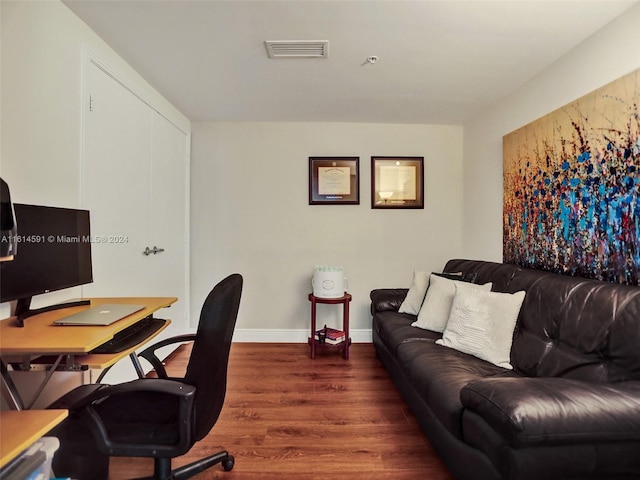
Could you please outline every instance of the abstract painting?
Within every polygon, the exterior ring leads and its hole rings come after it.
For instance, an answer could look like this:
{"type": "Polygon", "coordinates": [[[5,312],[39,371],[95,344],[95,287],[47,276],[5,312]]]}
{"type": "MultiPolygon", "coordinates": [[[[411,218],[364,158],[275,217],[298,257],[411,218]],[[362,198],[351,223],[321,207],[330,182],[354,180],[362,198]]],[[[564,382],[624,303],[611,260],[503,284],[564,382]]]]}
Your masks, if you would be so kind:
{"type": "Polygon", "coordinates": [[[640,70],[637,70],[503,137],[504,184],[503,233],[503,262],[565,274],[639,286],[640,269],[640,70]]]}

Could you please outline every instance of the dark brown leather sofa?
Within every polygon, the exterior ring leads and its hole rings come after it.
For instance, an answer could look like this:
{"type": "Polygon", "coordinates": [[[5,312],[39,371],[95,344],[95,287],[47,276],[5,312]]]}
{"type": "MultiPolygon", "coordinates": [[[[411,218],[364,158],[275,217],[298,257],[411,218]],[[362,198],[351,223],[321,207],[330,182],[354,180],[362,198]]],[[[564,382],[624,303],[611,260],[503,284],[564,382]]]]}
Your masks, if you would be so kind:
{"type": "Polygon", "coordinates": [[[520,311],[511,349],[512,370],[507,370],[477,358],[434,343],[442,335],[411,326],[416,316],[397,312],[408,289],[380,289],[372,291],[373,341],[379,357],[416,416],[423,430],[456,479],[566,480],[577,479],[603,480],[640,479],[640,287],[620,285],[521,268],[514,265],[459,259],[447,262],[444,272],[477,273],[475,283],[493,282],[492,291],[512,293],[525,289],[526,296],[520,311]]]}

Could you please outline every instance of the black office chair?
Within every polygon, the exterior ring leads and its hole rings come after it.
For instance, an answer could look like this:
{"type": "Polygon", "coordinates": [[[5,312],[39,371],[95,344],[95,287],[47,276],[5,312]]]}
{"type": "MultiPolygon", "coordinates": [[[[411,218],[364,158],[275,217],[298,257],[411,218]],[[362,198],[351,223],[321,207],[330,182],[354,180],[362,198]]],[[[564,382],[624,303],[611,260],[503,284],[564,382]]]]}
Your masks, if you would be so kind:
{"type": "Polygon", "coordinates": [[[178,336],[159,342],[139,354],[153,365],[159,378],[145,378],[117,385],[89,385],[78,387],[53,404],[48,408],[67,408],[71,411],[68,419],[51,432],[60,439],[61,445],[54,458],[53,469],[57,476],[63,475],[82,480],[107,479],[109,456],[154,457],[154,476],[149,478],[160,480],[189,478],[220,462],[226,472],[233,468],[235,458],[226,451],[219,452],[185,466],[171,470],[171,459],[184,454],[198,441],[207,435],[218,419],[225,398],[228,358],[240,301],[243,280],[240,274],[233,274],[216,285],[204,302],[196,334],[178,336]],[[168,378],[164,367],[155,353],[157,349],[173,343],[194,341],[184,379],[168,378]]]}

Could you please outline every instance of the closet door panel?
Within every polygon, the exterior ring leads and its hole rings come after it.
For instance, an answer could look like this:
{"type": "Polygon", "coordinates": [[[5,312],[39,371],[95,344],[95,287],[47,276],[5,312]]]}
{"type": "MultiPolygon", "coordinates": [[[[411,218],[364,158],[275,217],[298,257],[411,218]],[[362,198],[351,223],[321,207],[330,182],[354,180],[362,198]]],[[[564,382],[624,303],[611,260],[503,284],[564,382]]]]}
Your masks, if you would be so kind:
{"type": "Polygon", "coordinates": [[[83,290],[84,296],[134,296],[145,295],[149,277],[148,258],[141,253],[150,242],[151,220],[151,188],[153,121],[153,111],[136,96],[96,65],[89,61],[87,68],[87,89],[90,96],[89,108],[85,115],[83,206],[90,210],[93,241],[92,256],[94,283],[83,290]]]}
{"type": "Polygon", "coordinates": [[[149,248],[157,247],[163,250],[151,256],[150,269],[154,294],[158,296],[175,296],[179,299],[166,314],[172,319],[171,329],[183,332],[188,325],[186,318],[187,293],[186,288],[187,264],[187,239],[186,235],[188,222],[187,209],[187,136],[162,116],[155,112],[153,119],[151,206],[151,235],[153,245],[149,248]]]}

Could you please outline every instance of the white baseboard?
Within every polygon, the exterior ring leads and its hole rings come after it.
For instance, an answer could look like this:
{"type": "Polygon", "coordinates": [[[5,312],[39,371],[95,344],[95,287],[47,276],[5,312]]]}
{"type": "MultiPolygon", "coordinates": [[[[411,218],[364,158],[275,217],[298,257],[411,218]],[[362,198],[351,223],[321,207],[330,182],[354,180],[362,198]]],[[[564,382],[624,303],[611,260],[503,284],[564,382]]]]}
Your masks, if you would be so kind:
{"type": "MultiPolygon", "coordinates": [[[[280,329],[235,329],[233,337],[233,342],[259,343],[307,343],[310,332],[308,330],[280,329]]],[[[353,343],[372,343],[372,333],[370,329],[353,329],[349,331],[353,343]]]]}

